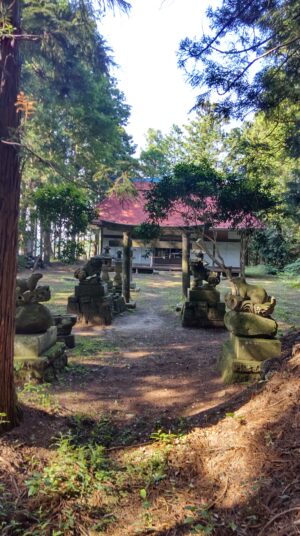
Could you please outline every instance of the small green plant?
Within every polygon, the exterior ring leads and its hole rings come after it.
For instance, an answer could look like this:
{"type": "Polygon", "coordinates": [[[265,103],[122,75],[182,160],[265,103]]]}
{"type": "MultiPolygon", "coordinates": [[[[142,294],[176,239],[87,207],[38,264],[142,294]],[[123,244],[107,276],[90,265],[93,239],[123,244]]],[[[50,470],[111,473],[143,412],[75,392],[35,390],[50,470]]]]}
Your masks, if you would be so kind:
{"type": "Polygon", "coordinates": [[[164,431],[160,429],[155,432],[153,432],[150,436],[150,438],[168,445],[173,444],[175,440],[181,439],[183,436],[183,434],[175,434],[170,432],[164,432],[164,431]]]}
{"type": "Polygon", "coordinates": [[[51,389],[51,384],[49,383],[38,384],[26,383],[20,392],[20,397],[34,403],[35,404],[44,408],[50,408],[55,410],[59,410],[59,406],[53,395],[49,391],[50,387],[51,389]]]}
{"type": "Polygon", "coordinates": [[[73,356],[85,358],[83,357],[103,357],[100,355],[104,352],[108,352],[115,351],[116,347],[111,343],[100,338],[96,337],[89,338],[85,337],[81,337],[77,342],[76,346],[72,352],[73,356]]]}
{"type": "Polygon", "coordinates": [[[115,438],[118,432],[116,425],[114,424],[109,415],[102,415],[99,420],[92,420],[89,416],[82,414],[78,414],[71,417],[70,422],[70,440],[73,445],[80,445],[87,443],[94,445],[102,444],[106,447],[110,446],[110,445],[115,438]]]}
{"type": "Polygon", "coordinates": [[[191,525],[191,533],[209,534],[207,535],[213,534],[216,525],[214,517],[212,512],[208,509],[203,508],[199,508],[199,506],[189,505],[184,508],[192,513],[186,517],[183,522],[186,525],[191,525]]]}
{"type": "Polygon", "coordinates": [[[158,449],[151,453],[149,457],[136,459],[137,458],[132,459],[129,457],[126,464],[126,473],[135,481],[140,483],[143,487],[140,491],[140,496],[146,492],[145,499],[147,498],[148,490],[150,486],[155,485],[167,477],[167,448],[163,449],[158,449]]]}
{"type": "Polygon", "coordinates": [[[9,419],[8,421],[6,413],[0,413],[0,427],[1,425],[1,424],[5,424],[9,423],[9,419]]]}
{"type": "Polygon", "coordinates": [[[61,436],[57,442],[56,457],[40,472],[34,472],[31,477],[25,482],[28,489],[28,496],[40,494],[46,495],[59,493],[62,497],[76,497],[87,498],[96,489],[100,489],[105,486],[105,482],[111,478],[110,465],[105,455],[105,448],[101,445],[86,445],[78,447],[72,444],[70,436],[61,436]]]}

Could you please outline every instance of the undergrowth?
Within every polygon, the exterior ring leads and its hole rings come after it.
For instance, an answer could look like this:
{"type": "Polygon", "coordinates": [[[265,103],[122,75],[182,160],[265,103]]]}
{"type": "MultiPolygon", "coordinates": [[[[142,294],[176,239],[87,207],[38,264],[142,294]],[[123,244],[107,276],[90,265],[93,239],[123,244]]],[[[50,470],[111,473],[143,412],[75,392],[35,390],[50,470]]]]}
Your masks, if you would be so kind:
{"type": "Polygon", "coordinates": [[[4,484],[0,484],[2,499],[0,507],[0,536],[75,536],[85,534],[93,535],[102,534],[109,525],[117,520],[115,513],[116,507],[129,494],[133,494],[138,502],[143,499],[143,507],[147,508],[148,498],[151,494],[151,489],[166,478],[168,469],[167,458],[170,445],[157,445],[146,456],[144,452],[136,451],[127,454],[119,460],[110,455],[104,446],[96,443],[96,435],[84,443],[82,435],[76,435],[73,430],[59,437],[52,446],[48,461],[44,464],[35,458],[28,460],[27,476],[23,483],[22,502],[15,501],[4,484]]]}

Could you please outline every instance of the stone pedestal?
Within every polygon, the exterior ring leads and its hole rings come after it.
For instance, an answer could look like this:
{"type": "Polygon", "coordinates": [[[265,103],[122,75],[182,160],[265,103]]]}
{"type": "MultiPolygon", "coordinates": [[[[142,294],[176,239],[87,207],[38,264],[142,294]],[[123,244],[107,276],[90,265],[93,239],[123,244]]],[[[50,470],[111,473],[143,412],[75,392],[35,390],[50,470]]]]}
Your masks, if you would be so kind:
{"type": "Polygon", "coordinates": [[[212,286],[206,285],[201,287],[196,287],[188,290],[187,301],[184,303],[181,314],[183,327],[214,328],[224,328],[225,303],[220,302],[220,293],[212,286]]]}
{"type": "Polygon", "coordinates": [[[14,344],[14,353],[15,359],[34,358],[40,356],[52,346],[56,343],[57,339],[57,328],[54,326],[52,326],[44,333],[33,335],[25,335],[19,334],[15,335],[14,344]]]}
{"type": "Polygon", "coordinates": [[[35,380],[40,382],[47,381],[51,381],[56,378],[56,374],[64,368],[67,364],[67,356],[65,352],[65,344],[57,341],[57,328],[54,326],[48,329],[45,333],[34,335],[16,335],[14,349],[14,364],[16,381],[20,383],[35,380]]]}
{"type": "Polygon", "coordinates": [[[107,285],[98,278],[82,280],[75,288],[75,295],[68,298],[68,304],[67,309],[68,313],[75,314],[77,315],[79,323],[102,325],[109,325],[112,321],[112,308],[113,310],[112,296],[108,294],[107,285]]]}
{"type": "Polygon", "coordinates": [[[224,382],[229,383],[259,379],[261,375],[262,368],[265,361],[280,358],[281,350],[281,344],[279,340],[275,338],[277,330],[277,323],[271,318],[265,318],[252,313],[247,313],[231,311],[225,314],[224,321],[227,328],[230,332],[230,339],[223,344],[222,353],[218,366],[224,382]]]}
{"type": "Polygon", "coordinates": [[[77,316],[73,314],[67,314],[63,315],[52,315],[55,325],[57,329],[57,342],[64,342],[67,348],[75,348],[75,337],[72,333],[72,327],[76,324],[77,320],[77,316]]]}

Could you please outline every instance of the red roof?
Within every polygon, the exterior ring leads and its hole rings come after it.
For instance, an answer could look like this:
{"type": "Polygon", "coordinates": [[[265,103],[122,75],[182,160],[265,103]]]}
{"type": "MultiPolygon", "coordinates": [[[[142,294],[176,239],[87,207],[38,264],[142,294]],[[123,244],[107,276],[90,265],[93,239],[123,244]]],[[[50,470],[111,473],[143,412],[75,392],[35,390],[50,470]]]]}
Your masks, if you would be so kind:
{"type": "MultiPolygon", "coordinates": [[[[112,223],[127,226],[136,226],[149,220],[149,215],[145,208],[145,193],[152,187],[151,183],[143,182],[135,183],[138,196],[122,200],[114,194],[104,199],[97,207],[99,218],[95,223],[101,224],[108,223],[112,223]]],[[[181,227],[194,227],[197,225],[202,225],[203,221],[192,217],[192,214],[188,214],[190,209],[181,203],[176,203],[173,210],[169,213],[168,217],[159,222],[162,227],[176,228],[181,227]]],[[[214,228],[225,229],[233,228],[229,221],[218,223],[214,228]]],[[[245,226],[248,227],[252,225],[257,227],[258,220],[250,216],[245,226]]],[[[208,205],[213,201],[208,198],[207,203],[208,205]]]]}

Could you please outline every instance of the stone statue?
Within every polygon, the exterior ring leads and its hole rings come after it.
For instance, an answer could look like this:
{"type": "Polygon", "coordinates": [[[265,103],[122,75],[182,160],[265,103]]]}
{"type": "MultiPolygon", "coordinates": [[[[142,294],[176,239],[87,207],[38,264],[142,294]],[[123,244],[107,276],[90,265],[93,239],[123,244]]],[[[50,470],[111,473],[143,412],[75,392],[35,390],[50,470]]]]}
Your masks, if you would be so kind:
{"type": "Polygon", "coordinates": [[[33,334],[46,332],[49,327],[53,326],[53,319],[49,310],[49,309],[40,303],[41,302],[49,301],[51,297],[50,287],[46,285],[37,287],[37,283],[43,276],[39,272],[31,275],[28,279],[17,279],[16,284],[16,334],[33,334]]]}
{"type": "Polygon", "coordinates": [[[233,290],[225,295],[225,302],[227,307],[232,311],[253,313],[254,314],[265,317],[270,317],[275,308],[276,302],[276,298],[268,296],[268,295],[264,288],[248,284],[244,278],[234,278],[229,282],[233,290]]]}
{"type": "Polygon", "coordinates": [[[209,264],[204,262],[204,255],[203,251],[196,251],[192,250],[196,257],[196,259],[191,261],[190,264],[193,277],[192,288],[195,289],[203,286],[203,280],[207,281],[206,287],[215,288],[220,281],[219,277],[216,272],[212,272],[205,267],[209,264]]]}
{"type": "Polygon", "coordinates": [[[103,256],[98,255],[91,258],[82,268],[78,268],[74,273],[74,277],[79,280],[79,284],[75,287],[75,291],[74,295],[68,298],[68,313],[73,314],[78,316],[78,321],[87,324],[109,325],[112,320],[112,298],[108,291],[107,284],[101,278],[101,272],[103,264],[103,256]]]}
{"type": "Polygon", "coordinates": [[[99,255],[91,258],[83,267],[76,269],[74,273],[74,277],[78,279],[80,282],[86,280],[86,279],[91,280],[91,278],[94,278],[96,283],[98,279],[99,281],[102,268],[102,257],[99,255]]]}
{"type": "Polygon", "coordinates": [[[264,370],[264,362],[280,359],[281,343],[276,337],[278,326],[276,321],[271,316],[276,306],[276,299],[269,296],[264,288],[248,284],[242,277],[230,280],[231,290],[225,297],[225,302],[229,311],[225,313],[224,322],[226,327],[230,333],[230,339],[223,344],[222,353],[219,362],[219,367],[224,381],[228,383],[260,378],[264,370]]]}
{"type": "Polygon", "coordinates": [[[191,270],[193,275],[193,279],[191,287],[188,291],[187,299],[183,305],[181,313],[182,323],[182,327],[196,327],[203,328],[210,327],[214,328],[217,327],[224,328],[224,323],[225,305],[220,300],[220,294],[215,288],[220,281],[218,274],[209,270],[205,265],[203,251],[193,251],[197,259],[190,261],[191,270]]]}
{"type": "Polygon", "coordinates": [[[36,288],[37,282],[44,276],[40,273],[32,273],[30,277],[26,279],[24,278],[17,278],[16,286],[22,294],[26,292],[27,291],[32,291],[36,288]]]}

